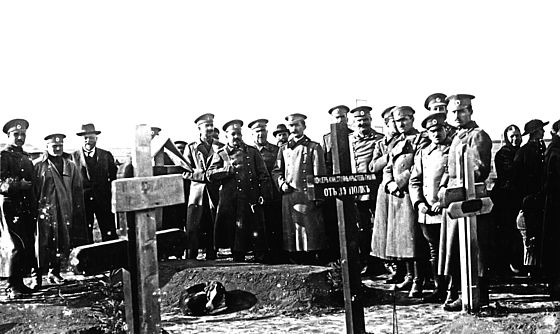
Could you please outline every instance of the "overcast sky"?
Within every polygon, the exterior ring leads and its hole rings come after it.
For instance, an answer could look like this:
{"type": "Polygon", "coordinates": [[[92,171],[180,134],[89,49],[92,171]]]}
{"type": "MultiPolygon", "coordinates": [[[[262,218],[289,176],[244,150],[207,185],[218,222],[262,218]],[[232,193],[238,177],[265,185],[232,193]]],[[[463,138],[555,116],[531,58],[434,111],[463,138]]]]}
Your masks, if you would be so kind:
{"type": "Polygon", "coordinates": [[[206,112],[215,113],[217,126],[237,117],[247,123],[257,118],[268,118],[272,129],[288,114],[298,112],[308,114],[308,134],[315,140],[328,131],[328,109],[341,103],[355,108],[357,99],[374,108],[374,122],[380,123],[379,112],[391,105],[411,105],[417,112],[417,128],[425,115],[423,100],[433,92],[475,94],[473,118],[496,140],[507,124],[515,123],[522,127],[532,117],[553,122],[560,118],[558,105],[560,66],[558,6],[555,1],[358,1],[113,1],[4,1],[0,3],[0,124],[14,117],[27,118],[31,123],[27,142],[41,147],[46,134],[61,132],[69,136],[67,146],[79,147],[81,143],[75,135],[83,123],[93,122],[101,132],[99,147],[129,147],[133,142],[135,124],[145,123],[163,128],[162,135],[191,141],[196,138],[195,117],[206,112]]]}

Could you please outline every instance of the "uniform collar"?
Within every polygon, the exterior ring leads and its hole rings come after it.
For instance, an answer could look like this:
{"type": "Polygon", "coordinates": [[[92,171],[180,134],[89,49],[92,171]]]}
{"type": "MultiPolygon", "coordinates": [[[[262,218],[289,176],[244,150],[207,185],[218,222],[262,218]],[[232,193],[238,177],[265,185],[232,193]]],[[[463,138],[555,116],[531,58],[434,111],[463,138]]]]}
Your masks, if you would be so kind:
{"type": "Polygon", "coordinates": [[[231,153],[239,150],[246,151],[247,147],[247,145],[246,144],[242,142],[239,147],[231,147],[229,143],[225,145],[227,153],[229,154],[231,153]]]}

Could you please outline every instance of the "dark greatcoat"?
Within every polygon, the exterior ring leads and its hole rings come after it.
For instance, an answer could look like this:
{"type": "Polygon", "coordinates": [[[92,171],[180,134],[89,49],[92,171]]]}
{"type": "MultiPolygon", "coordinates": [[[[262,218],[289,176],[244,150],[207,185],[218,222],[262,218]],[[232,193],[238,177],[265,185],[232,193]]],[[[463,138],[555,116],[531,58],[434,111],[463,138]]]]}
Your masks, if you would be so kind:
{"type": "MultiPolygon", "coordinates": [[[[282,197],[279,190],[273,184],[271,180],[272,197],[271,200],[265,202],[263,206],[265,218],[265,227],[269,248],[273,251],[280,251],[282,248],[282,197]]],[[[271,179],[272,181],[272,172],[278,155],[279,147],[270,143],[263,145],[255,144],[256,149],[257,148],[261,155],[271,179]]]]}
{"type": "Polygon", "coordinates": [[[82,183],[80,172],[68,154],[63,154],[63,169],[61,174],[56,168],[46,154],[34,161],[34,171],[36,180],[35,189],[39,203],[37,221],[38,229],[35,241],[36,254],[39,268],[48,268],[50,263],[58,260],[54,257],[60,256],[62,261],[67,258],[71,248],[92,242],[84,217],[84,209],[82,183]]]}
{"type": "Polygon", "coordinates": [[[37,203],[32,186],[27,189],[22,188],[21,181],[26,180],[35,183],[32,161],[27,153],[23,152],[21,148],[8,145],[0,151],[0,277],[18,276],[22,277],[29,272],[33,262],[33,241],[35,232],[37,203]]]}
{"type": "Polygon", "coordinates": [[[213,156],[212,160],[207,172],[207,178],[212,182],[220,183],[219,201],[215,224],[215,246],[221,248],[231,248],[233,252],[262,251],[267,249],[267,243],[264,222],[264,214],[262,206],[258,204],[260,196],[265,202],[270,200],[272,196],[270,175],[260,154],[256,148],[243,144],[238,148],[233,148],[227,145],[218,150],[213,156]]]}
{"type": "Polygon", "coordinates": [[[71,156],[78,169],[81,173],[85,210],[85,216],[89,231],[92,233],[95,212],[104,241],[116,238],[115,217],[111,210],[111,200],[112,196],[111,189],[111,182],[116,179],[117,168],[112,154],[108,151],[96,147],[93,158],[93,163],[88,164],[83,149],[75,150],[71,156]]]}
{"type": "Polygon", "coordinates": [[[375,173],[378,178],[381,182],[378,188],[375,207],[375,212],[371,246],[371,255],[382,259],[387,259],[386,253],[387,231],[388,199],[390,195],[385,192],[385,188],[388,181],[384,176],[383,171],[388,162],[389,154],[396,142],[398,135],[385,137],[381,140],[377,141],[373,153],[372,159],[369,165],[369,171],[375,173]]]}
{"type": "Polygon", "coordinates": [[[322,250],[327,247],[327,242],[324,222],[321,208],[308,199],[307,176],[325,175],[325,165],[323,151],[319,144],[310,140],[306,135],[296,143],[292,140],[280,147],[276,164],[273,173],[273,179],[279,190],[285,183],[293,190],[283,194],[282,205],[283,229],[283,236],[284,250],[292,252],[322,250]]]}
{"type": "Polygon", "coordinates": [[[560,137],[555,135],[545,153],[545,183],[544,187],[545,203],[544,219],[542,233],[541,265],[545,273],[558,279],[560,275],[560,268],[558,260],[558,254],[560,254],[560,160],[560,137]]]}
{"type": "Polygon", "coordinates": [[[188,171],[183,174],[185,179],[190,180],[190,187],[187,211],[187,224],[186,228],[187,238],[187,248],[192,249],[198,249],[201,241],[211,248],[213,244],[212,235],[216,209],[219,199],[219,185],[208,180],[206,176],[206,172],[209,166],[214,153],[225,145],[215,139],[208,150],[200,139],[186,146],[184,156],[187,162],[188,171]],[[203,215],[206,211],[209,215],[203,215]]]}
{"type": "MultiPolygon", "coordinates": [[[[471,121],[459,129],[451,144],[449,151],[448,166],[449,180],[447,186],[450,187],[462,186],[457,175],[457,170],[456,152],[460,144],[466,145],[466,149],[470,151],[473,164],[475,182],[484,182],[487,178],[490,172],[491,166],[491,158],[492,140],[485,131],[479,128],[475,121],[471,121]]],[[[458,220],[447,217],[446,224],[446,242],[440,245],[440,254],[444,255],[441,259],[445,258],[445,275],[458,275],[460,266],[459,255],[458,220]]],[[[477,216],[477,232],[479,247],[479,258],[478,260],[479,276],[484,276],[486,260],[485,259],[485,252],[488,248],[488,231],[491,220],[488,215],[477,216]]]]}
{"type": "Polygon", "coordinates": [[[408,188],[415,153],[419,147],[420,137],[419,133],[416,129],[412,129],[407,133],[403,133],[398,136],[392,149],[389,153],[388,163],[384,170],[384,180],[387,180],[387,184],[392,181],[395,181],[401,194],[397,195],[389,194],[388,199],[387,232],[386,257],[394,258],[413,258],[420,255],[417,246],[417,239],[420,235],[419,227],[417,224],[417,215],[410,199],[408,188]]]}
{"type": "Polygon", "coordinates": [[[492,211],[492,215],[495,223],[494,237],[492,238],[496,241],[494,248],[496,256],[495,260],[495,264],[505,270],[509,264],[520,265],[523,257],[523,243],[517,226],[516,219],[521,206],[521,197],[514,183],[514,157],[519,148],[514,146],[507,138],[507,132],[508,126],[504,132],[504,136],[505,144],[495,153],[494,162],[497,178],[491,193],[492,200],[494,204],[492,211]]]}

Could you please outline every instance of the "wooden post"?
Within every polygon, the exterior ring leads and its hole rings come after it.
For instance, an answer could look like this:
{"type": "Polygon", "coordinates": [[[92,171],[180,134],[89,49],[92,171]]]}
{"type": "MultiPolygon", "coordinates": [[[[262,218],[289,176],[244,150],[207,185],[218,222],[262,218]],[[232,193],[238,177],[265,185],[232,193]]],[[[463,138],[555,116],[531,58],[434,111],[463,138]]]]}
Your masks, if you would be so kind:
{"type": "MultiPolygon", "coordinates": [[[[463,309],[467,311],[477,311],[480,305],[479,301],[480,293],[478,282],[478,255],[477,224],[476,215],[470,215],[465,217],[459,218],[458,224],[459,230],[459,242],[461,270],[461,289],[463,309]]],[[[466,146],[462,145],[456,150],[457,160],[457,174],[464,187],[466,194],[466,201],[476,199],[474,181],[473,161],[469,158],[469,153],[466,149],[466,146]]]]}
{"type": "MultiPolygon", "coordinates": [[[[349,334],[360,334],[365,333],[365,325],[363,304],[362,299],[360,269],[358,250],[358,233],[356,221],[357,219],[353,201],[353,197],[344,196],[336,199],[340,247],[341,259],[341,266],[343,282],[343,289],[345,305],[346,331],[349,334]]],[[[352,170],[351,166],[348,130],[343,124],[331,124],[331,132],[333,147],[333,175],[351,173],[352,170]]]]}

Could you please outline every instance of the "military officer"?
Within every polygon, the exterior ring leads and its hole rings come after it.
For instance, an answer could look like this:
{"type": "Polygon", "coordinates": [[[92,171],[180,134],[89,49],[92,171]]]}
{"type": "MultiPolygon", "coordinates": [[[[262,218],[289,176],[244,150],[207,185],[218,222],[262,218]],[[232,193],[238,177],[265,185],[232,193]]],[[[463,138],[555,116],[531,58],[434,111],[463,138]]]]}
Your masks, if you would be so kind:
{"type": "Polygon", "coordinates": [[[8,277],[9,296],[15,298],[33,291],[23,284],[23,277],[27,275],[33,265],[33,244],[35,228],[35,215],[37,208],[37,203],[34,196],[33,187],[35,181],[32,162],[29,156],[22,148],[25,143],[29,123],[23,119],[14,119],[7,122],[3,127],[3,131],[8,137],[8,145],[0,151],[0,237],[3,249],[0,253],[1,266],[0,271],[2,277],[8,277]]]}
{"type": "Polygon", "coordinates": [[[207,177],[210,181],[221,185],[220,190],[220,200],[218,205],[215,225],[216,247],[225,248],[231,248],[234,261],[244,261],[246,253],[250,251],[254,252],[256,261],[261,262],[265,261],[265,253],[267,249],[264,221],[264,215],[262,205],[271,198],[271,178],[261,155],[257,149],[243,143],[241,130],[243,122],[239,120],[233,120],[224,124],[223,129],[226,136],[227,144],[215,152],[207,172],[207,177]]]}
{"type": "Polygon", "coordinates": [[[214,260],[216,257],[216,250],[214,244],[214,224],[216,209],[219,198],[219,185],[208,180],[206,176],[206,172],[210,164],[213,154],[225,145],[213,138],[214,132],[214,115],[210,113],[206,113],[196,118],[195,122],[199,131],[199,139],[189,144],[185,151],[185,157],[188,169],[183,175],[185,179],[190,180],[190,188],[187,212],[187,224],[186,228],[187,236],[187,258],[192,259],[196,259],[198,252],[199,246],[203,246],[206,250],[206,260],[214,260]]]}
{"type": "Polygon", "coordinates": [[[273,131],[273,136],[276,138],[277,142],[277,146],[279,146],[279,147],[283,144],[288,143],[289,131],[287,128],[284,124],[278,124],[276,129],[277,130],[273,131]]]}
{"type": "MultiPolygon", "coordinates": [[[[447,106],[446,95],[442,93],[434,93],[427,97],[425,101],[424,106],[430,113],[435,113],[439,112],[443,113],[447,116],[448,111],[447,110],[447,106]]],[[[451,125],[445,120],[445,130],[451,140],[457,131],[457,128],[451,125]]]]}
{"type": "MultiPolygon", "coordinates": [[[[490,174],[492,141],[488,134],[478,126],[472,118],[473,111],[472,104],[473,95],[463,94],[447,96],[448,109],[458,130],[452,141],[449,151],[448,162],[448,183],[442,184],[442,188],[461,186],[457,170],[456,152],[462,143],[466,148],[470,153],[473,164],[475,182],[484,182],[490,174]]],[[[458,294],[460,275],[459,244],[457,219],[446,218],[446,243],[440,243],[440,249],[445,256],[444,274],[450,277],[446,299],[444,303],[444,310],[451,311],[459,311],[462,307],[462,301],[458,294]]],[[[479,270],[480,302],[482,306],[488,303],[488,294],[487,283],[485,279],[486,250],[488,249],[488,217],[478,216],[477,233],[479,245],[479,261],[478,266],[479,270]]]]}
{"type": "MultiPolygon", "coordinates": [[[[332,137],[330,132],[323,136],[323,142],[322,147],[324,152],[326,165],[328,174],[332,175],[333,170],[332,153],[332,137]]],[[[328,112],[331,117],[331,123],[341,123],[347,126],[348,122],[348,118],[347,115],[350,109],[344,105],[340,105],[330,109],[328,112]]]]}
{"type": "Polygon", "coordinates": [[[93,234],[94,214],[97,219],[103,241],[105,241],[117,238],[116,231],[115,217],[111,210],[111,182],[116,179],[117,169],[113,156],[110,152],[97,147],[97,136],[102,132],[95,129],[95,125],[90,123],[82,125],[82,130],[76,134],[84,138],[84,144],[82,148],[73,152],[71,156],[74,162],[80,171],[84,191],[85,215],[87,225],[93,241],[93,234]]]}
{"type": "MultiPolygon", "coordinates": [[[[265,227],[269,249],[269,255],[267,260],[273,263],[277,263],[282,261],[282,214],[281,195],[276,187],[272,187],[272,198],[264,203],[265,227]]],[[[268,132],[267,128],[268,120],[264,119],[258,119],[249,123],[248,126],[253,132],[254,145],[260,153],[265,163],[268,173],[272,178],[272,173],[278,154],[279,148],[268,141],[268,132]]]]}
{"type": "MultiPolygon", "coordinates": [[[[372,108],[368,106],[361,106],[351,110],[349,113],[353,131],[349,136],[352,160],[351,163],[353,173],[368,173],[368,167],[372,160],[375,146],[377,141],[381,140],[384,136],[371,128],[371,112],[372,108]]],[[[384,272],[383,267],[380,260],[370,256],[371,248],[372,233],[375,208],[375,200],[377,193],[377,189],[379,182],[371,190],[370,194],[356,196],[356,204],[358,211],[359,249],[363,275],[376,275],[384,272]]]]}
{"type": "Polygon", "coordinates": [[[403,290],[410,289],[409,296],[415,297],[422,293],[422,283],[417,258],[423,255],[419,246],[418,238],[420,233],[417,221],[416,212],[413,208],[408,189],[410,174],[414,156],[420,145],[421,138],[418,131],[413,126],[415,110],[408,106],[398,106],[392,109],[393,116],[399,135],[393,147],[389,153],[388,163],[384,170],[384,180],[388,180],[384,190],[390,195],[388,201],[387,233],[386,256],[399,259],[405,264],[406,272],[404,280],[396,285],[396,289],[403,290]]]}
{"type": "Polygon", "coordinates": [[[320,253],[326,249],[327,243],[324,220],[320,206],[323,202],[308,200],[307,176],[325,175],[325,166],[323,150],[319,144],[310,140],[304,133],[306,128],[305,115],[296,113],[286,117],[290,131],[290,138],[287,144],[281,146],[273,172],[273,178],[276,185],[281,190],[282,196],[283,240],[284,248],[295,262],[316,263],[320,261],[320,253]]]}
{"type": "Polygon", "coordinates": [[[429,259],[435,284],[435,289],[430,295],[423,299],[424,302],[443,302],[446,290],[443,272],[438,266],[439,255],[440,229],[444,217],[438,194],[443,177],[447,177],[447,167],[450,141],[447,135],[445,125],[445,113],[437,112],[427,116],[421,123],[426,130],[431,141],[430,145],[417,151],[412,169],[409,188],[411,200],[418,215],[418,222],[429,248],[429,259]]]}
{"type": "Polygon", "coordinates": [[[404,276],[404,268],[401,264],[398,268],[393,268],[397,265],[390,260],[386,255],[387,227],[388,203],[388,195],[385,191],[387,180],[383,178],[384,174],[383,171],[388,162],[390,152],[399,134],[396,128],[391,110],[396,106],[387,107],[381,114],[385,125],[386,132],[386,136],[382,139],[376,142],[373,154],[372,159],[369,165],[369,171],[375,173],[377,178],[380,182],[377,193],[371,247],[371,255],[387,261],[385,266],[393,271],[392,275],[387,279],[386,283],[398,283],[404,276]]]}

